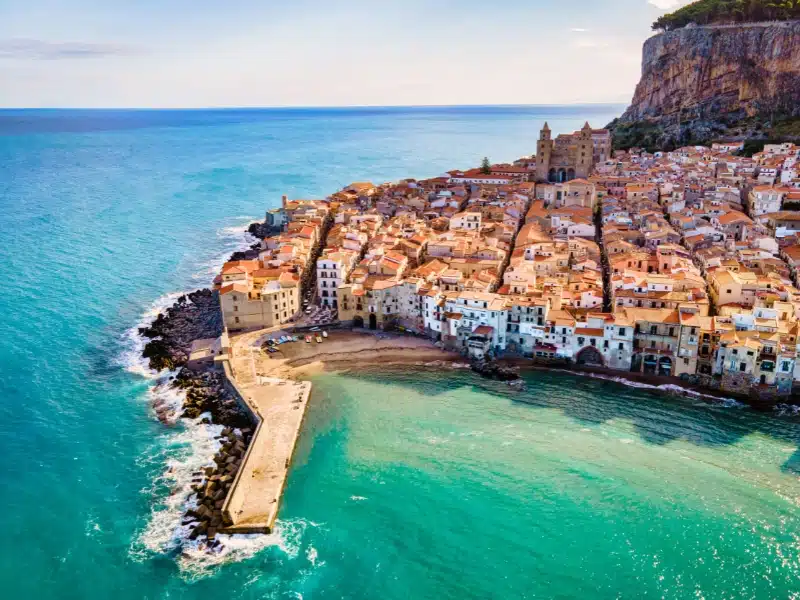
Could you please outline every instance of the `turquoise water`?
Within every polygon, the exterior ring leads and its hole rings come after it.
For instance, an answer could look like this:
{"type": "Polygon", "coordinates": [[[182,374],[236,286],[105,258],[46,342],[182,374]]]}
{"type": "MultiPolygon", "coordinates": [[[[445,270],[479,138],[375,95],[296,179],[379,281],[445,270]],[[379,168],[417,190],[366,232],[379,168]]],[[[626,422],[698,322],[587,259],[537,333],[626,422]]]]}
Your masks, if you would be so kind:
{"type": "Polygon", "coordinates": [[[0,347],[0,449],[3,455],[0,572],[4,596],[16,598],[274,598],[447,598],[786,597],[797,589],[796,452],[800,430],[792,421],[757,415],[745,410],[665,402],[649,392],[561,375],[535,375],[524,398],[465,375],[324,376],[316,379],[313,406],[287,491],[277,535],[229,541],[229,554],[214,560],[180,555],[180,491],[192,469],[213,452],[212,429],[185,422],[169,429],[152,418],[153,379],[136,359],[135,326],[176,292],[206,285],[222,258],[244,242],[241,227],[278,203],[281,194],[315,198],[352,181],[436,175],[449,168],[476,165],[484,154],[497,162],[533,152],[540,123],[546,118],[557,132],[609,121],[622,107],[505,107],[501,108],[223,111],[0,111],[0,272],[6,284],[0,307],[4,343],[0,347]]]}

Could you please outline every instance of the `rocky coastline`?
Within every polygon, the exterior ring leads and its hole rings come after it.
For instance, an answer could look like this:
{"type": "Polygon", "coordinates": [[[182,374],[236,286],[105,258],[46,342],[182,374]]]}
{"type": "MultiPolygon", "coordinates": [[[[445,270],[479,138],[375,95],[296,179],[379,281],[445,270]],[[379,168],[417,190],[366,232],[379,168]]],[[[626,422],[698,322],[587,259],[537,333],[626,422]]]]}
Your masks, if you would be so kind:
{"type": "MultiPolygon", "coordinates": [[[[261,240],[267,237],[280,234],[282,228],[270,225],[265,222],[252,222],[245,232],[257,240],[261,240]]],[[[234,252],[230,258],[231,261],[238,260],[250,260],[257,259],[260,251],[260,242],[255,242],[247,249],[234,252]]]]}
{"type": "MultiPolygon", "coordinates": [[[[222,549],[216,533],[223,527],[222,507],[251,441],[254,425],[249,414],[243,410],[234,394],[226,384],[224,373],[212,366],[187,366],[192,344],[196,339],[215,338],[223,332],[218,292],[205,288],[182,295],[168,308],[156,317],[151,324],[138,330],[141,337],[147,340],[142,352],[150,369],[159,372],[167,371],[178,372],[159,384],[180,393],[181,406],[177,408],[164,400],[164,394],[154,394],[153,409],[161,423],[173,424],[179,417],[192,420],[202,417],[203,423],[223,426],[222,432],[216,438],[220,445],[210,464],[192,473],[190,492],[186,499],[187,509],[181,521],[182,526],[188,528],[188,540],[200,540],[207,550],[213,551],[222,549]]],[[[258,243],[244,253],[235,252],[229,260],[249,257],[249,253],[257,253],[258,243]]],[[[260,238],[264,224],[253,223],[247,231],[260,238]]]]}
{"type": "Polygon", "coordinates": [[[184,295],[180,296],[174,304],[161,314],[148,326],[139,329],[139,334],[148,340],[143,352],[143,357],[148,360],[150,368],[156,371],[173,370],[183,366],[187,363],[192,342],[198,339],[218,337],[223,332],[218,293],[208,289],[201,289],[184,295]]]}
{"type": "Polygon", "coordinates": [[[191,487],[193,494],[193,507],[188,509],[181,525],[189,528],[189,539],[205,538],[209,549],[214,549],[220,544],[215,535],[225,526],[222,510],[225,500],[242,462],[253,434],[253,430],[249,428],[236,429],[226,426],[218,437],[221,447],[213,458],[214,466],[209,466],[193,474],[191,487]]]}

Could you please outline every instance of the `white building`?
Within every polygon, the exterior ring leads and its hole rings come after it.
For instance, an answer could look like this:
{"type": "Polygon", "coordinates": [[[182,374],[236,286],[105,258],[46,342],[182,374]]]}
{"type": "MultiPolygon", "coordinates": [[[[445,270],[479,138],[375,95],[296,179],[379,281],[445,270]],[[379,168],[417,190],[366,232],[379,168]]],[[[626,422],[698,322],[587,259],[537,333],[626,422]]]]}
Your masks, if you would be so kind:
{"type": "Polygon", "coordinates": [[[335,308],[338,307],[337,288],[346,282],[349,274],[355,265],[358,255],[351,251],[340,250],[335,252],[326,252],[317,260],[317,293],[321,305],[335,308]]]}
{"type": "Polygon", "coordinates": [[[780,211],[782,202],[784,195],[783,191],[770,185],[763,185],[759,186],[755,186],[750,192],[748,197],[750,205],[750,213],[753,218],[761,215],[780,211]]]}
{"type": "Polygon", "coordinates": [[[481,213],[479,212],[466,211],[455,214],[450,220],[449,225],[449,229],[454,230],[480,231],[481,227],[481,213]]]}
{"type": "Polygon", "coordinates": [[[480,326],[487,326],[491,328],[491,346],[499,351],[505,349],[508,314],[505,298],[496,294],[480,292],[465,291],[449,295],[445,299],[446,327],[442,335],[447,335],[452,345],[460,349],[466,348],[467,337],[480,326]]]}

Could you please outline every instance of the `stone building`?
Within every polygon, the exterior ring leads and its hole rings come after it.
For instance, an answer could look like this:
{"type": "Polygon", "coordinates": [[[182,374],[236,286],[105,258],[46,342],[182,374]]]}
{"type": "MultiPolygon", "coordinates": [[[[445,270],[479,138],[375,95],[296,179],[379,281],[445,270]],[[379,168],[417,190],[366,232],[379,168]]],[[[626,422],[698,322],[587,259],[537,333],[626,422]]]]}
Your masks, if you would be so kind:
{"type": "Polygon", "coordinates": [[[582,129],[571,134],[560,134],[553,141],[549,127],[546,122],[540,133],[540,138],[537,144],[536,167],[536,179],[540,182],[563,182],[578,178],[587,178],[592,172],[594,165],[599,162],[603,162],[610,156],[611,144],[611,136],[609,130],[593,130],[587,121],[582,129]]]}

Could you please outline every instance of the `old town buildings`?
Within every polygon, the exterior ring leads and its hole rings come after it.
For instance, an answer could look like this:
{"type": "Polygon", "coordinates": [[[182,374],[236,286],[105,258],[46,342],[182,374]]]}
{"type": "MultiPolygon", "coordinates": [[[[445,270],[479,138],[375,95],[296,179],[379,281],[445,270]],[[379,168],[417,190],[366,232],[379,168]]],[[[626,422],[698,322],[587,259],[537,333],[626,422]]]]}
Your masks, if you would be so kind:
{"type": "Polygon", "coordinates": [[[579,132],[553,137],[545,123],[535,154],[508,164],[451,172],[433,178],[382,184],[355,183],[321,201],[287,201],[270,215],[283,232],[263,240],[257,257],[226,263],[217,280],[225,325],[230,329],[278,326],[303,316],[302,295],[336,312],[340,323],[371,329],[396,328],[431,337],[472,358],[513,355],[687,379],[726,391],[771,396],[787,395],[800,376],[797,354],[800,293],[796,287],[800,257],[800,183],[797,170],[798,148],[790,144],[770,145],[752,157],[739,156],[737,144],[685,147],[669,152],[648,153],[639,150],[611,153],[609,132],[585,125],[579,132]]]}

